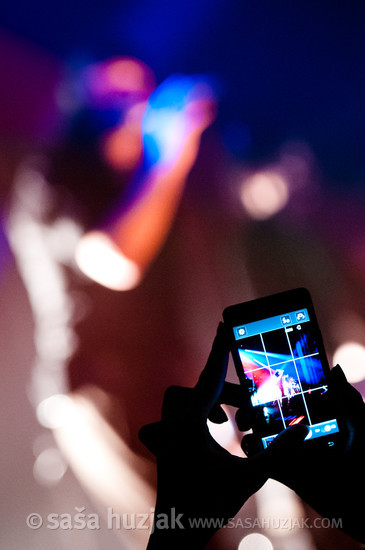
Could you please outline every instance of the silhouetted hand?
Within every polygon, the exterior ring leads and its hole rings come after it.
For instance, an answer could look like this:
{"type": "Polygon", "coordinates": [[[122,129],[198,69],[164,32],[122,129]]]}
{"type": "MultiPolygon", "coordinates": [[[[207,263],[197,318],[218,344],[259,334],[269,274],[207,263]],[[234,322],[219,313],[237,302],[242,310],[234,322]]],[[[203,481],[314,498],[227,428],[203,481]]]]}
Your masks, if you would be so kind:
{"type": "MultiPolygon", "coordinates": [[[[232,455],[218,444],[211,436],[207,426],[207,419],[214,407],[216,420],[224,421],[224,417],[214,405],[218,402],[223,389],[228,360],[228,346],[225,334],[225,327],[220,324],[207,364],[194,388],[172,387],[167,390],[164,398],[161,422],[143,427],[140,432],[141,441],[157,456],[158,481],[154,531],[149,542],[148,549],[161,548],[176,549],[185,548],[187,543],[191,549],[203,548],[210,537],[236,514],[248,498],[261,487],[268,477],[268,466],[276,446],[272,444],[272,450],[263,452],[252,458],[246,459],[232,455]]],[[[301,433],[300,440],[306,435],[301,433]]]]}
{"type": "MultiPolygon", "coordinates": [[[[336,403],[338,416],[343,418],[345,423],[345,434],[342,444],[336,447],[318,446],[315,441],[298,441],[296,448],[288,447],[288,441],[283,439],[275,441],[278,451],[281,447],[281,458],[277,461],[278,453],[272,461],[270,476],[291,488],[305,501],[320,514],[324,517],[338,520],[343,530],[361,542],[365,542],[364,505],[365,486],[363,473],[365,457],[365,405],[359,392],[348,383],[340,365],[332,369],[329,379],[329,388],[336,403]]],[[[243,449],[250,456],[254,456],[256,442],[254,436],[246,436],[242,442],[243,449]]]]}

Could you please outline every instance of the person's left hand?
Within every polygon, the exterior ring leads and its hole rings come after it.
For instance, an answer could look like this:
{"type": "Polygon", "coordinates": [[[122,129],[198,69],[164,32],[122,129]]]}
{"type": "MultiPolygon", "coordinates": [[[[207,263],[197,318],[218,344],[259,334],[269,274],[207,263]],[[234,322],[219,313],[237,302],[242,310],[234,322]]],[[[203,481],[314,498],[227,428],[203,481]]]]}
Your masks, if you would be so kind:
{"type": "MultiPolygon", "coordinates": [[[[202,548],[211,536],[233,518],[248,498],[267,481],[271,451],[262,453],[247,459],[232,455],[215,441],[208,430],[207,420],[212,410],[218,411],[215,405],[219,400],[224,384],[228,361],[228,346],[225,334],[225,326],[220,324],[207,364],[194,388],[172,387],[167,390],[164,398],[161,421],[144,427],[140,431],[140,439],[157,457],[158,480],[154,530],[148,548],[186,548],[186,542],[193,548],[202,548]]],[[[299,438],[303,439],[305,434],[299,433],[299,438]]],[[[293,437],[292,431],[287,437],[293,437]]]]}

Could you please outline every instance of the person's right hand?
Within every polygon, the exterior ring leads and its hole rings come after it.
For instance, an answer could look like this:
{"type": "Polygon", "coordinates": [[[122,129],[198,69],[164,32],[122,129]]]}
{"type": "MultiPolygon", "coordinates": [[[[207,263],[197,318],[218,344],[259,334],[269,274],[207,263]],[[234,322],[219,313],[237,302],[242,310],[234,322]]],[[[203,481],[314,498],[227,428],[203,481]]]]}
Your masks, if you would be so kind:
{"type": "MultiPolygon", "coordinates": [[[[270,477],[283,483],[295,491],[300,497],[325,518],[336,519],[343,530],[365,544],[364,500],[365,486],[364,464],[365,460],[365,405],[361,394],[349,384],[340,366],[332,368],[329,378],[329,387],[335,401],[338,413],[345,422],[345,435],[342,444],[335,447],[324,447],[308,441],[298,442],[296,448],[288,448],[287,441],[279,436],[275,440],[277,452],[281,448],[280,458],[277,460],[278,452],[273,456],[270,477]]],[[[244,450],[250,457],[254,452],[256,442],[253,436],[246,436],[241,443],[244,450]]]]}
{"type": "Polygon", "coordinates": [[[215,119],[216,103],[213,89],[205,76],[172,75],[156,88],[148,100],[142,123],[143,161],[144,168],[166,168],[170,169],[180,165],[183,158],[184,172],[188,173],[197,155],[201,134],[215,119]]]}

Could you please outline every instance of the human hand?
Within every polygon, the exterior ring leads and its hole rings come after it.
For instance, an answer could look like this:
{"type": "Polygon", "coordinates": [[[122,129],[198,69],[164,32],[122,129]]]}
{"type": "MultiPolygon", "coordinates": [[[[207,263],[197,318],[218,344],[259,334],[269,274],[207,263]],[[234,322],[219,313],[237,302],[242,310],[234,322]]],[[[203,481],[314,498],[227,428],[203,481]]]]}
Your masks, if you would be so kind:
{"type": "Polygon", "coordinates": [[[220,399],[223,390],[228,360],[228,345],[224,326],[220,324],[207,364],[194,388],[172,387],[167,390],[164,398],[161,421],[144,427],[140,432],[140,439],[157,457],[158,480],[155,516],[155,528],[150,540],[148,549],[159,548],[186,548],[187,543],[193,548],[203,548],[213,534],[235,516],[246,500],[265,483],[268,477],[268,465],[271,464],[270,456],[275,453],[276,444],[271,449],[247,459],[231,455],[214,440],[207,427],[207,418],[213,410],[215,419],[220,416],[220,421],[224,421],[224,415],[219,414],[216,404],[220,399]],[[170,525],[172,518],[179,519],[170,525]]]}
{"type": "Polygon", "coordinates": [[[174,75],[165,80],[151,95],[147,103],[142,123],[142,132],[144,163],[144,168],[158,167],[170,167],[178,163],[183,154],[186,160],[186,151],[190,148],[189,160],[189,166],[192,161],[190,157],[195,158],[201,133],[211,124],[215,115],[215,100],[213,90],[205,77],[174,75]]]}
{"type": "MultiPolygon", "coordinates": [[[[299,441],[295,448],[289,447],[287,441],[275,439],[280,460],[272,460],[270,476],[291,488],[307,503],[325,518],[336,519],[343,530],[361,542],[365,542],[365,538],[363,497],[365,493],[363,466],[365,458],[365,404],[359,392],[348,383],[340,365],[331,370],[329,377],[329,387],[336,405],[338,417],[343,419],[345,424],[345,434],[341,445],[330,447],[321,446],[309,441],[299,441]]],[[[257,443],[254,436],[246,436],[242,442],[243,449],[250,456],[254,456],[257,443]]]]}

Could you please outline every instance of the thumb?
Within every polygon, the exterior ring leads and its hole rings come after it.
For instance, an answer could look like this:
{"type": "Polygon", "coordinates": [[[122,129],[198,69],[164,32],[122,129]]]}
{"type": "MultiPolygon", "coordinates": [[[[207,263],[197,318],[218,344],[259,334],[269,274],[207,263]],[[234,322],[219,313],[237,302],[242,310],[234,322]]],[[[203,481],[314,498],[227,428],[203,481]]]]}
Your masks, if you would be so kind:
{"type": "Polygon", "coordinates": [[[303,424],[299,424],[289,427],[278,435],[264,452],[268,470],[270,473],[270,477],[272,477],[283,469],[287,469],[289,463],[296,459],[294,457],[303,451],[304,441],[309,432],[309,427],[303,424]]]}
{"type": "Polygon", "coordinates": [[[295,448],[297,445],[302,443],[309,432],[309,426],[302,424],[297,424],[288,428],[280,433],[273,441],[268,448],[269,451],[274,454],[295,448]]]}
{"type": "Polygon", "coordinates": [[[241,444],[242,449],[249,458],[259,460],[264,471],[268,472],[268,476],[272,477],[286,467],[288,459],[300,451],[305,438],[309,431],[308,426],[299,424],[288,428],[279,434],[266,449],[262,450],[262,444],[259,438],[255,434],[250,434],[244,437],[241,444]]]}
{"type": "Polygon", "coordinates": [[[263,450],[260,438],[255,434],[248,434],[242,439],[241,446],[243,450],[248,457],[252,457],[261,453],[268,457],[271,460],[275,459],[287,451],[291,451],[303,442],[309,431],[309,427],[303,424],[297,424],[299,425],[292,426],[281,432],[271,443],[265,450],[263,450]]]}

